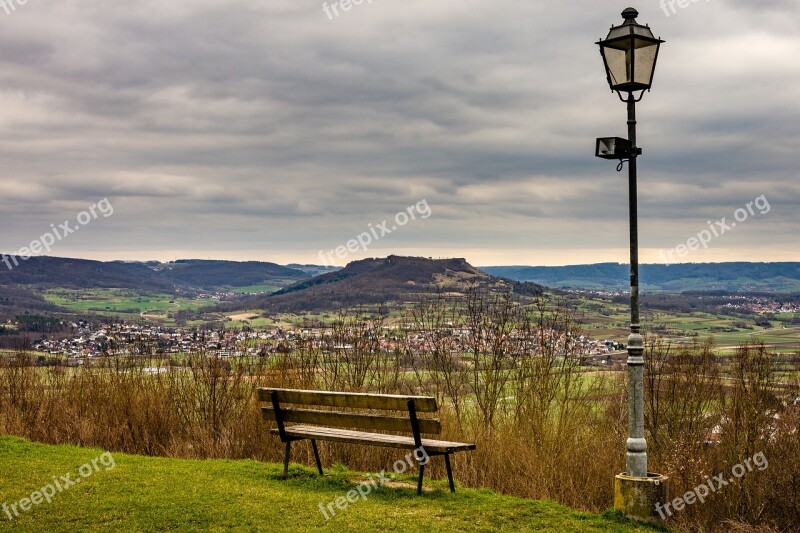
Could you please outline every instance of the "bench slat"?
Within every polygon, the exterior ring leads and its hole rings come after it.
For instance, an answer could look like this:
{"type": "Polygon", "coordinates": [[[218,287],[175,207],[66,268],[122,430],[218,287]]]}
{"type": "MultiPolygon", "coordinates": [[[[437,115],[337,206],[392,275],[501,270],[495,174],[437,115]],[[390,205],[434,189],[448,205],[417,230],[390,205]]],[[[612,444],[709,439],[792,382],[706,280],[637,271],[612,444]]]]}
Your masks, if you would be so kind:
{"type": "MultiPolygon", "coordinates": [[[[342,413],[329,411],[309,410],[286,408],[281,407],[281,414],[284,422],[289,422],[330,426],[376,430],[413,432],[412,426],[409,417],[400,417],[368,414],[342,413]]],[[[421,434],[441,434],[441,425],[438,419],[418,419],[421,434]]],[[[275,421],[275,413],[273,407],[262,407],[262,415],[266,420],[275,421]]]]}
{"type": "Polygon", "coordinates": [[[389,410],[408,411],[407,403],[409,399],[414,399],[417,412],[436,412],[438,408],[434,397],[418,396],[387,395],[379,394],[357,393],[265,388],[258,388],[258,397],[260,401],[269,402],[273,391],[278,392],[278,402],[285,403],[319,406],[389,410]]]}
{"type": "MultiPolygon", "coordinates": [[[[417,449],[413,437],[398,436],[313,426],[298,425],[286,427],[285,430],[288,436],[319,440],[369,445],[403,449],[417,449]]],[[[429,439],[422,439],[422,445],[428,453],[451,453],[477,449],[475,444],[444,441],[429,439]]],[[[273,428],[272,433],[277,434],[278,430],[273,428]]]]}

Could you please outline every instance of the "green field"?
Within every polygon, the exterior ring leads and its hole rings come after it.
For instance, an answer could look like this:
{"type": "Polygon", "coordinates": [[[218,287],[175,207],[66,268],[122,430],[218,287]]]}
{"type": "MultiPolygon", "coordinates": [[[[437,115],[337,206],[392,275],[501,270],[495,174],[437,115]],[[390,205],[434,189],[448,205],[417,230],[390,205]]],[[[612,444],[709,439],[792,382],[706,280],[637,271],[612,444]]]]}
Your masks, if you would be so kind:
{"type": "Polygon", "coordinates": [[[181,460],[128,455],[120,453],[102,456],[104,450],[36,444],[16,437],[0,437],[0,493],[14,521],[12,527],[6,513],[0,513],[0,529],[19,531],[261,531],[282,532],[311,531],[441,531],[646,532],[660,529],[632,523],[612,513],[601,515],[579,512],[550,502],[529,500],[498,495],[489,491],[459,488],[455,495],[449,493],[445,481],[426,482],[427,492],[418,498],[410,478],[402,478],[353,501],[327,520],[318,507],[343,497],[368,477],[334,467],[329,477],[318,478],[310,468],[292,465],[289,479],[280,479],[280,465],[246,461],[220,460],[181,460]],[[27,502],[28,512],[19,509],[19,502],[66,474],[80,481],[58,493],[36,505],[27,502]],[[18,504],[16,516],[10,505],[18,504]]]}
{"type": "Polygon", "coordinates": [[[269,284],[267,285],[257,285],[237,287],[232,287],[230,291],[241,294],[264,293],[271,293],[281,289],[286,285],[269,284]]]}
{"type": "MultiPolygon", "coordinates": [[[[714,345],[724,352],[732,350],[743,343],[759,340],[764,342],[772,351],[783,353],[797,353],[800,349],[800,326],[788,324],[790,320],[795,317],[789,314],[780,316],[773,320],[773,328],[767,329],[754,325],[750,320],[746,327],[741,327],[742,318],[724,315],[701,312],[683,313],[669,313],[661,311],[643,311],[641,321],[645,333],[652,332],[680,341],[713,339],[714,345]]],[[[607,338],[621,342],[625,341],[629,332],[630,315],[628,306],[601,300],[583,298],[577,302],[576,308],[583,316],[584,329],[590,337],[603,339],[607,338]]]]}
{"type": "MultiPolygon", "coordinates": [[[[745,342],[760,340],[776,353],[796,353],[800,348],[800,327],[790,323],[796,316],[786,314],[776,316],[770,329],[756,326],[753,321],[731,316],[701,312],[683,313],[669,313],[661,311],[643,311],[641,321],[645,332],[655,333],[679,341],[713,339],[714,344],[724,353],[745,342]]],[[[142,292],[126,289],[49,289],[42,292],[47,301],[79,313],[93,313],[128,320],[142,318],[167,325],[177,325],[173,314],[182,310],[192,311],[213,306],[216,300],[183,297],[172,294],[142,292]]],[[[585,332],[589,337],[624,342],[627,337],[630,317],[627,305],[580,296],[572,302],[581,317],[585,332]]],[[[203,318],[207,320],[226,320],[232,328],[237,329],[246,325],[258,329],[278,327],[288,328],[300,326],[306,321],[330,323],[338,318],[337,312],[324,313],[282,314],[265,317],[262,310],[252,309],[222,314],[210,313],[203,318]]],[[[399,323],[402,309],[391,309],[385,323],[390,326],[399,323]]],[[[270,288],[266,286],[241,287],[242,291],[257,291],[270,288]]],[[[203,320],[187,321],[188,326],[202,324],[203,320]]]]}
{"type": "Polygon", "coordinates": [[[196,299],[180,297],[170,294],[145,292],[128,289],[110,289],[83,289],[79,290],[65,289],[51,289],[43,291],[42,295],[49,302],[79,313],[91,313],[128,319],[143,317],[158,320],[168,320],[168,313],[172,313],[182,310],[188,310],[192,311],[212,304],[208,299],[196,299]]]}

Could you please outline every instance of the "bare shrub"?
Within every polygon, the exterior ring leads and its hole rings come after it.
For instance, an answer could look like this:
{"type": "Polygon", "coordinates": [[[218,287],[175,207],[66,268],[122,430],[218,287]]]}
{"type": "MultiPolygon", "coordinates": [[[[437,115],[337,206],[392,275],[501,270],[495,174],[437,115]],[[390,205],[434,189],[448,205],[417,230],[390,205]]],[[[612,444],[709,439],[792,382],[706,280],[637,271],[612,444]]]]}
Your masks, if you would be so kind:
{"type": "MultiPolygon", "coordinates": [[[[199,352],[167,359],[157,354],[158,346],[142,342],[133,349],[139,355],[97,358],[80,367],[44,366],[23,350],[0,361],[0,432],[24,436],[41,442],[80,444],[139,454],[192,458],[220,457],[280,461],[282,446],[262,418],[255,391],[260,386],[370,392],[435,395],[439,404],[444,439],[477,442],[477,451],[452,457],[459,482],[531,498],[548,498],[579,509],[598,511],[611,506],[611,479],[624,468],[627,426],[625,373],[585,366],[587,348],[578,316],[563,300],[548,295],[522,301],[511,294],[484,294],[472,291],[464,298],[438,293],[391,322],[384,311],[341,313],[329,329],[263,346],[256,357],[232,358],[199,352]]],[[[649,337],[645,353],[646,421],[652,466],[672,478],[672,493],[679,495],[761,451],[769,458],[769,468],[752,472],[701,504],[690,505],[673,520],[672,527],[688,531],[800,531],[800,402],[798,357],[777,359],[760,344],[746,344],[728,358],[718,357],[710,344],[675,345],[649,337]]],[[[396,450],[325,443],[319,447],[324,463],[342,462],[352,469],[377,472],[398,460],[396,450]]],[[[308,443],[296,443],[293,458],[310,464],[314,461],[308,443]]],[[[433,461],[429,468],[433,477],[445,475],[441,461],[433,461]]]]}

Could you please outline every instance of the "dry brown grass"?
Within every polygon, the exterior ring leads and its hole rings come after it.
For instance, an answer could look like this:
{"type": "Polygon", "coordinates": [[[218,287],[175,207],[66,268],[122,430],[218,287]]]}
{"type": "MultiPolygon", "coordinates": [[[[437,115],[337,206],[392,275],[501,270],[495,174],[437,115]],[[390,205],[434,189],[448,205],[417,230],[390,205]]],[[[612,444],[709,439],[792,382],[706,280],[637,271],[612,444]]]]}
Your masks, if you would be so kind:
{"type": "MultiPolygon", "coordinates": [[[[180,361],[111,358],[83,368],[37,367],[31,355],[20,352],[0,365],[0,433],[20,435],[42,442],[100,446],[113,451],[183,458],[249,458],[279,462],[283,448],[262,419],[254,390],[261,386],[426,394],[438,397],[445,439],[477,442],[477,451],[453,456],[456,478],[463,484],[531,498],[554,500],[575,508],[596,511],[610,507],[612,477],[623,470],[627,418],[624,395],[607,391],[625,391],[623,373],[598,372],[587,380],[578,345],[558,345],[550,332],[580,334],[573,313],[558,302],[541,300],[525,310],[510,299],[473,295],[463,303],[437,297],[418,306],[408,317],[416,326],[405,334],[425,337],[427,349],[408,341],[393,354],[376,349],[380,318],[341,317],[327,347],[301,341],[292,351],[252,360],[232,360],[196,353],[180,361]],[[454,351],[456,339],[447,333],[447,323],[464,324],[472,339],[466,350],[454,351]],[[158,374],[147,370],[158,365],[165,369],[158,374]]],[[[743,346],[728,363],[716,358],[710,346],[675,347],[652,341],[647,348],[647,417],[651,469],[672,476],[672,494],[678,495],[760,451],[769,458],[769,469],[752,472],[720,494],[681,513],[672,524],[685,531],[724,531],[753,525],[752,531],[788,531],[800,529],[800,445],[794,408],[782,401],[787,391],[776,387],[771,357],[761,345],[743,346]],[[719,426],[719,442],[711,446],[703,443],[712,427],[719,426]]],[[[342,463],[355,470],[377,472],[397,460],[391,449],[321,444],[323,463],[342,463]]],[[[312,464],[311,447],[299,443],[293,451],[294,460],[312,464]]],[[[434,459],[430,471],[433,477],[445,476],[443,465],[434,459]]]]}

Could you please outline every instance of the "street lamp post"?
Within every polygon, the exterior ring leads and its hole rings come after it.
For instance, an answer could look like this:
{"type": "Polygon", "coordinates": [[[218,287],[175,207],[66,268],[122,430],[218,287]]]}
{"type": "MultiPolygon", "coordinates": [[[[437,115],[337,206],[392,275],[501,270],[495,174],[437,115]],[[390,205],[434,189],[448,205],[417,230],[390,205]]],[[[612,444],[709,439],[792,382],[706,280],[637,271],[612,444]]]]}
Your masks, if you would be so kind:
{"type": "Polygon", "coordinates": [[[616,477],[614,506],[634,518],[657,520],[656,504],[668,501],[667,477],[648,472],[647,455],[647,444],[644,433],[644,340],[642,335],[639,314],[638,210],[637,175],[637,158],[643,151],[637,146],[636,127],[636,104],[651,87],[660,45],[665,41],[655,38],[649,27],[636,22],[638,12],[631,7],[621,12],[624,21],[621,25],[612,27],[606,39],[598,42],[603,59],[610,88],[627,104],[628,120],[628,139],[616,138],[597,138],[596,155],[602,158],[620,160],[619,171],[627,160],[629,168],[629,209],[631,321],[627,347],[628,391],[628,438],[626,444],[626,472],[616,477]]]}

